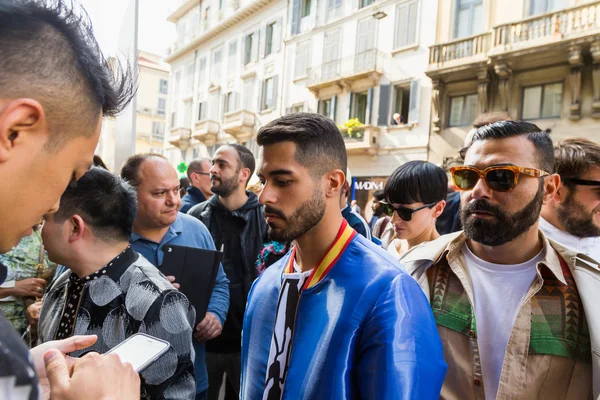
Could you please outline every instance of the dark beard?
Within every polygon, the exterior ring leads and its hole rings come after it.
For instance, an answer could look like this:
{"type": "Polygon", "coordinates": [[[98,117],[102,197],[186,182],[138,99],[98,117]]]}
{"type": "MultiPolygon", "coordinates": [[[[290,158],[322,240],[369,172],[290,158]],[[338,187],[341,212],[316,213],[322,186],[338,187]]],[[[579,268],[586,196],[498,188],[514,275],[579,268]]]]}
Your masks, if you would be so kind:
{"type": "Polygon", "coordinates": [[[238,189],[239,185],[238,183],[239,179],[239,174],[237,174],[230,179],[226,180],[225,179],[219,178],[220,185],[213,187],[211,184],[211,190],[213,193],[225,198],[229,197],[234,191],[238,189]]]}
{"type": "Polygon", "coordinates": [[[268,227],[269,240],[283,243],[293,241],[305,234],[320,222],[324,215],[326,205],[320,190],[315,190],[313,197],[301,204],[293,214],[288,219],[281,211],[265,205],[265,213],[276,215],[287,222],[287,230],[273,228],[270,224],[268,227]]]}
{"type": "Polygon", "coordinates": [[[508,215],[500,207],[490,204],[484,200],[477,200],[463,206],[460,213],[460,217],[466,236],[470,239],[478,243],[489,246],[499,246],[511,241],[527,231],[532,226],[538,221],[543,203],[544,188],[541,184],[535,197],[520,211],[512,215],[508,215]],[[491,212],[496,216],[496,220],[491,221],[478,219],[470,216],[470,212],[474,210],[479,210],[491,212]]]}
{"type": "Polygon", "coordinates": [[[579,238],[593,237],[600,236],[600,229],[593,221],[593,215],[589,215],[581,204],[575,201],[573,190],[567,196],[563,204],[557,208],[557,214],[559,218],[563,223],[567,232],[579,238]]]}

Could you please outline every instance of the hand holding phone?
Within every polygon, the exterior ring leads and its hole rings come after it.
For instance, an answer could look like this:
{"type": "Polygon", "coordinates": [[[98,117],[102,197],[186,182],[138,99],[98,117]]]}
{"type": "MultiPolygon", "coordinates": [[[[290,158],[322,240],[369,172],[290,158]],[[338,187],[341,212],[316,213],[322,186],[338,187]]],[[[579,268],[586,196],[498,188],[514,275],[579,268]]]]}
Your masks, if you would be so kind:
{"type": "Polygon", "coordinates": [[[133,335],[106,353],[104,354],[117,354],[122,362],[130,363],[135,371],[139,373],[150,365],[167,352],[170,347],[170,343],[164,340],[142,333],[138,333],[133,335]]]}

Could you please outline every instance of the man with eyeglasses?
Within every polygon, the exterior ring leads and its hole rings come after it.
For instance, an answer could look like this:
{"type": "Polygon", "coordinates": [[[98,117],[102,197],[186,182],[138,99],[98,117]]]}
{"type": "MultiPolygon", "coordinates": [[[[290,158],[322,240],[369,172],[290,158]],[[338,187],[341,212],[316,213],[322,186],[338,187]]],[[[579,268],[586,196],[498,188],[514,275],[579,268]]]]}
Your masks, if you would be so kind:
{"type": "Polygon", "coordinates": [[[442,399],[528,399],[537,398],[568,399],[596,399],[600,394],[600,355],[597,351],[600,345],[600,314],[596,311],[600,298],[600,270],[596,262],[588,256],[547,239],[538,226],[542,205],[550,202],[559,188],[560,178],[554,172],[554,152],[550,136],[533,124],[517,121],[503,121],[479,128],[465,156],[465,166],[451,168],[453,181],[461,193],[463,232],[450,234],[412,250],[402,259],[404,267],[419,283],[429,299],[444,347],[448,369],[441,395],[442,399]]]}
{"type": "Polygon", "coordinates": [[[190,185],[186,190],[188,192],[182,198],[180,212],[187,213],[192,207],[205,201],[212,196],[210,175],[209,171],[211,167],[211,160],[207,159],[196,159],[191,161],[186,172],[190,185]]]}
{"type": "Polygon", "coordinates": [[[600,145],[584,138],[570,138],[562,141],[555,145],[555,172],[561,176],[561,183],[555,197],[549,202],[543,206],[540,221],[540,228],[547,237],[586,254],[596,260],[600,260],[600,145]]]}

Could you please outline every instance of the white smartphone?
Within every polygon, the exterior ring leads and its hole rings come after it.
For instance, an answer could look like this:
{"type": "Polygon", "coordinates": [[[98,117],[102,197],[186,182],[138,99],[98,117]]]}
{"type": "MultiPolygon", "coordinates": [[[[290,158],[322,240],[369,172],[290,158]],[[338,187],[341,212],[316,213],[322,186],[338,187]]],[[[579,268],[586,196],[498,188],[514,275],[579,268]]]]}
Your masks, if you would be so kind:
{"type": "Polygon", "coordinates": [[[131,364],[136,372],[141,372],[169,350],[170,343],[161,339],[142,333],[138,333],[133,335],[104,354],[117,354],[122,362],[127,362],[131,364]]]}

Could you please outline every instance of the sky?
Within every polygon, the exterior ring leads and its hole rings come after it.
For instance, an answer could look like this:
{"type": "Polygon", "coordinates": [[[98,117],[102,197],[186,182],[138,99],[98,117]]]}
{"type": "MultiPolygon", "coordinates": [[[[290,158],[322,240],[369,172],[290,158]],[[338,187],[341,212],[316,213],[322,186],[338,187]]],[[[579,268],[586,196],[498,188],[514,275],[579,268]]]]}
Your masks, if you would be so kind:
{"type": "MultiPolygon", "coordinates": [[[[139,0],[139,25],[138,46],[139,50],[148,51],[165,57],[168,46],[175,41],[175,25],[166,20],[170,9],[169,4],[172,0],[139,0]]],[[[118,53],[122,50],[119,45],[119,36],[126,13],[125,0],[79,0],[90,16],[94,29],[96,37],[105,55],[113,55],[118,53]]]]}

